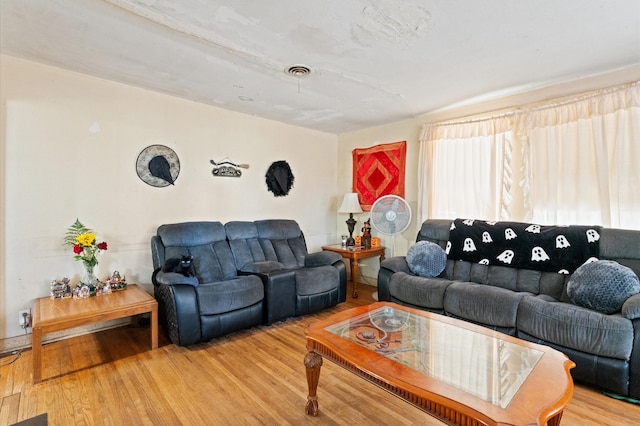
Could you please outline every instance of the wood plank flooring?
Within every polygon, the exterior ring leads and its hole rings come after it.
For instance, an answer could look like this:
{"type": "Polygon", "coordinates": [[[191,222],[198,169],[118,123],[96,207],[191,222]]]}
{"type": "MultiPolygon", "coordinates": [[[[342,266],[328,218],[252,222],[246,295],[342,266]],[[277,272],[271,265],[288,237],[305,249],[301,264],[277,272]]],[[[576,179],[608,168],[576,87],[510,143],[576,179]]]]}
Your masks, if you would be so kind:
{"type": "MultiPolygon", "coordinates": [[[[359,297],[325,312],[240,332],[206,343],[184,348],[170,344],[161,330],[159,349],[149,351],[149,330],[145,327],[123,327],[47,344],[43,351],[43,383],[31,384],[32,365],[31,350],[24,351],[13,363],[11,355],[0,359],[0,426],[8,425],[48,412],[49,425],[372,425],[443,425],[438,420],[335,365],[328,361],[323,364],[318,391],[320,412],[316,418],[304,414],[307,389],[303,359],[306,352],[303,332],[307,325],[341,310],[371,302],[372,286],[359,285],[359,297]]],[[[640,425],[640,406],[612,399],[590,388],[576,385],[574,397],[565,412],[562,426],[609,425],[640,425]]]]}

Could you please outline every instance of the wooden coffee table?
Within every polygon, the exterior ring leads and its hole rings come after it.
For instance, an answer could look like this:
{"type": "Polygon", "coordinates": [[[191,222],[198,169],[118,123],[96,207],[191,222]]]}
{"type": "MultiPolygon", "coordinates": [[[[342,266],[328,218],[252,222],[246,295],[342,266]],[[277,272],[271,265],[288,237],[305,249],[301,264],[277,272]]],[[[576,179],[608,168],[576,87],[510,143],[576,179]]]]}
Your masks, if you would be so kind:
{"type": "Polygon", "coordinates": [[[41,351],[43,334],[115,319],[127,317],[144,313],[151,313],[150,323],[151,333],[151,349],[158,348],[158,328],[157,323],[158,305],[155,299],[148,293],[136,285],[129,285],[126,289],[108,294],[82,299],[75,299],[71,298],[56,300],[46,297],[35,299],[33,314],[32,343],[33,371],[33,383],[39,383],[42,378],[42,368],[41,351]]]}
{"type": "Polygon", "coordinates": [[[528,342],[459,320],[386,302],[381,302],[340,312],[307,328],[305,332],[308,352],[304,360],[309,390],[306,413],[315,416],[318,412],[317,389],[323,357],[328,359],[414,405],[448,424],[481,425],[521,425],[538,424],[559,425],[564,408],[573,396],[573,383],[569,370],[576,365],[563,354],[549,347],[528,342]]]}

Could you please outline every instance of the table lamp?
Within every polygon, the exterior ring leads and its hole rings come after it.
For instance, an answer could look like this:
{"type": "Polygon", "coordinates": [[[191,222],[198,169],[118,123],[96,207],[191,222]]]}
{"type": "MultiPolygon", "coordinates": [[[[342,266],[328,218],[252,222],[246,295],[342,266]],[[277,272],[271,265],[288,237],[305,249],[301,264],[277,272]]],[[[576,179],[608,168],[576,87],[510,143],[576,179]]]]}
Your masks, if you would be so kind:
{"type": "Polygon", "coordinates": [[[355,241],[353,237],[353,233],[356,221],[353,217],[353,213],[359,213],[363,212],[363,211],[358,200],[358,193],[348,193],[345,194],[341,205],[339,209],[339,213],[349,213],[349,219],[346,220],[346,225],[347,223],[349,233],[349,237],[347,241],[347,246],[355,246],[355,241]]]}

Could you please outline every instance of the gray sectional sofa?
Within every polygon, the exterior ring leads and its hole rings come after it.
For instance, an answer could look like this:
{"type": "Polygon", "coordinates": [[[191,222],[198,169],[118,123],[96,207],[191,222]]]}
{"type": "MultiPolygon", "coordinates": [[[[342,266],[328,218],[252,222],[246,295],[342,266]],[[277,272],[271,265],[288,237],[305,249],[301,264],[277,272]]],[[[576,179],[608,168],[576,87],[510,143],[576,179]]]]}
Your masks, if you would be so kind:
{"type": "MultiPolygon", "coordinates": [[[[483,259],[477,262],[457,259],[448,253],[445,269],[437,277],[426,277],[413,274],[405,256],[389,258],[382,262],[378,277],[378,298],[472,322],[525,340],[550,346],[564,353],[577,364],[571,375],[575,380],[617,395],[635,399],[640,398],[640,293],[626,299],[620,309],[612,313],[606,313],[576,305],[566,291],[574,273],[539,270],[536,266],[548,257],[533,255],[532,269],[510,265],[500,265],[483,259]]],[[[627,267],[640,277],[640,231],[598,228],[598,259],[609,259],[627,267]]],[[[453,220],[427,220],[422,225],[416,240],[436,243],[445,250],[449,249],[453,220]]],[[[483,243],[476,242],[474,249],[482,258],[483,243]]],[[[471,250],[466,246],[463,251],[471,250]]]]}

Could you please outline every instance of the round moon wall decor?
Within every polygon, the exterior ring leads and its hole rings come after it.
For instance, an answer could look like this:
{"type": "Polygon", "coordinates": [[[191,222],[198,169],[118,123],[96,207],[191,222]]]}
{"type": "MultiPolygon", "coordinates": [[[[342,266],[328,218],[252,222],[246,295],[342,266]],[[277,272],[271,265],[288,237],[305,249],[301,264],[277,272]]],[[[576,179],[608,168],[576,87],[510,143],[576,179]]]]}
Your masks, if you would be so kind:
{"type": "Polygon", "coordinates": [[[162,145],[150,145],[141,151],[136,162],[136,170],[138,175],[141,180],[151,186],[158,187],[165,187],[169,185],[173,185],[179,174],[180,170],[180,163],[177,154],[169,147],[162,145]]]}

